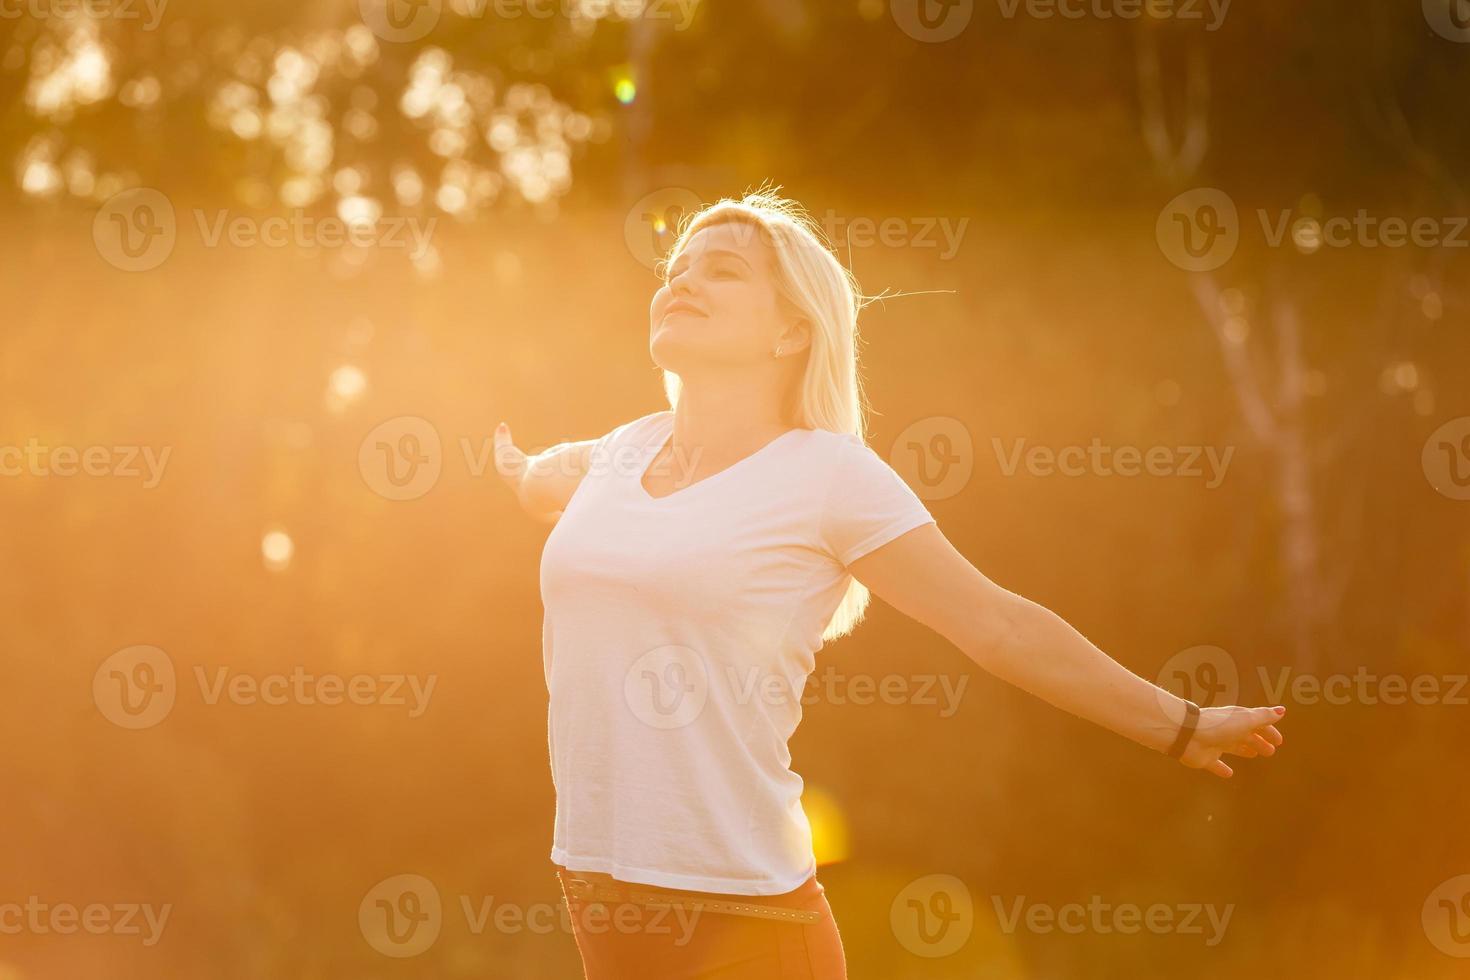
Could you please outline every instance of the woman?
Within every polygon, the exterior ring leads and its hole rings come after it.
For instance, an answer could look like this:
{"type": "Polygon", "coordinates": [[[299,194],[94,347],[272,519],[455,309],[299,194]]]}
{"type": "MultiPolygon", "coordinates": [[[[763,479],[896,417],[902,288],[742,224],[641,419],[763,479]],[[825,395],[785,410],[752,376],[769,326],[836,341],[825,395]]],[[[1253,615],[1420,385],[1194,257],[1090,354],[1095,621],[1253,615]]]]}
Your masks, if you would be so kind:
{"type": "Polygon", "coordinates": [[[1222,778],[1233,775],[1221,756],[1274,755],[1284,708],[1194,707],[1114,662],[1053,613],[990,582],[949,543],[917,496],[867,444],[856,345],[862,294],[799,206],[765,191],[710,206],[684,223],[650,308],[650,348],[672,408],[625,423],[598,440],[561,444],[531,459],[515,448],[504,422],[496,432],[497,468],[532,515],[556,521],[542,556],[543,648],[550,701],[548,738],[557,802],[552,860],[558,868],[587,978],[841,978],[846,974],[840,937],[815,872],[812,842],[786,744],[800,721],[802,688],[823,643],[848,633],[863,615],[871,589],[902,612],[942,634],[985,669],[1069,712],[1222,778]]]}

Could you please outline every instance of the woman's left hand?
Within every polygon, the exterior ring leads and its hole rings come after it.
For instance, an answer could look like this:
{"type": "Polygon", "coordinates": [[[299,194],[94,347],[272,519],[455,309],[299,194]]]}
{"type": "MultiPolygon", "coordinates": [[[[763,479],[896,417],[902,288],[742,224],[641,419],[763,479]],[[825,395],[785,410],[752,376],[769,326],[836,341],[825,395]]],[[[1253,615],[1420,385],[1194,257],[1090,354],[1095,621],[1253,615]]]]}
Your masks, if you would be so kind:
{"type": "Polygon", "coordinates": [[[1234,771],[1220,759],[1226,753],[1244,757],[1273,756],[1285,740],[1274,723],[1284,717],[1284,706],[1250,708],[1239,706],[1201,708],[1196,728],[1180,759],[1181,763],[1187,767],[1206,770],[1222,778],[1230,778],[1234,771]]]}

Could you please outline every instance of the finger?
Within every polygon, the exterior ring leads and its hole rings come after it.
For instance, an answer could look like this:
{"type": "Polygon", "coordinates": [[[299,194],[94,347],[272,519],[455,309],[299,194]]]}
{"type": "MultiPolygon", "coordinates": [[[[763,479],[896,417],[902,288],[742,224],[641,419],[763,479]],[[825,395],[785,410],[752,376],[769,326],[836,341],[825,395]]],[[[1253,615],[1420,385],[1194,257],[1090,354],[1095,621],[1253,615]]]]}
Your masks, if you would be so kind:
{"type": "Polygon", "coordinates": [[[1220,734],[1221,740],[1244,739],[1252,732],[1265,727],[1280,719],[1281,715],[1276,707],[1266,707],[1248,708],[1238,707],[1231,710],[1220,734]]]}
{"type": "Polygon", "coordinates": [[[1261,707],[1250,709],[1250,714],[1255,727],[1260,727],[1271,724],[1281,719],[1285,712],[1285,706],[1277,706],[1273,707],[1261,707]]]}
{"type": "Polygon", "coordinates": [[[1267,756],[1271,756],[1275,754],[1276,750],[1275,746],[1258,733],[1253,733],[1247,741],[1248,745],[1255,749],[1257,753],[1267,756]]]}
{"type": "Polygon", "coordinates": [[[1228,753],[1247,758],[1255,758],[1259,753],[1255,747],[1246,742],[1241,742],[1224,750],[1228,753]]]}
{"type": "Polygon", "coordinates": [[[509,428],[503,421],[497,427],[494,436],[494,460],[497,471],[501,476],[509,479],[518,478],[526,467],[526,455],[514,446],[509,428]]]}
{"type": "Polygon", "coordinates": [[[1207,771],[1221,778],[1231,778],[1233,775],[1233,770],[1220,759],[1216,759],[1210,765],[1206,767],[1207,771]]]}
{"type": "Polygon", "coordinates": [[[1273,725],[1269,725],[1257,730],[1257,734],[1273,744],[1278,746],[1284,744],[1284,739],[1280,731],[1273,725]]]}

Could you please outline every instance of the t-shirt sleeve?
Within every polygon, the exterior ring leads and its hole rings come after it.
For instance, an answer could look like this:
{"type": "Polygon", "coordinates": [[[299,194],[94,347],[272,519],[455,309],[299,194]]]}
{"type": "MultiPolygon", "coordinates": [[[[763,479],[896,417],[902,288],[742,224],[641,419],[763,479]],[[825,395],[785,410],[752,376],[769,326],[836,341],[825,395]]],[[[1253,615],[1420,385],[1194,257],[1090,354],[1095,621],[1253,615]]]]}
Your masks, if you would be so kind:
{"type": "Polygon", "coordinates": [[[621,424],[596,439],[591,447],[589,468],[592,473],[609,472],[631,466],[630,458],[643,443],[652,427],[668,411],[657,411],[621,424]]]}
{"type": "Polygon", "coordinates": [[[855,435],[843,433],[838,444],[819,528],[819,537],[826,552],[845,566],[910,530],[935,520],[920,499],[891,466],[855,435]]]}

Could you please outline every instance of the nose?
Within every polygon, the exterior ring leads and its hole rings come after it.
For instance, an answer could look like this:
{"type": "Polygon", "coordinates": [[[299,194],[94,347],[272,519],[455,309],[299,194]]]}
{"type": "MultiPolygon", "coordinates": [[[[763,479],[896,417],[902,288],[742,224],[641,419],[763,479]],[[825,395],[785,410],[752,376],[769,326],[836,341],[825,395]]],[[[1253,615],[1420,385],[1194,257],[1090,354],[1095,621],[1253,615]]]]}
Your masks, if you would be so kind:
{"type": "Polygon", "coordinates": [[[671,292],[676,297],[685,297],[693,295],[694,291],[689,279],[689,272],[686,268],[686,270],[671,278],[669,283],[671,292]]]}

